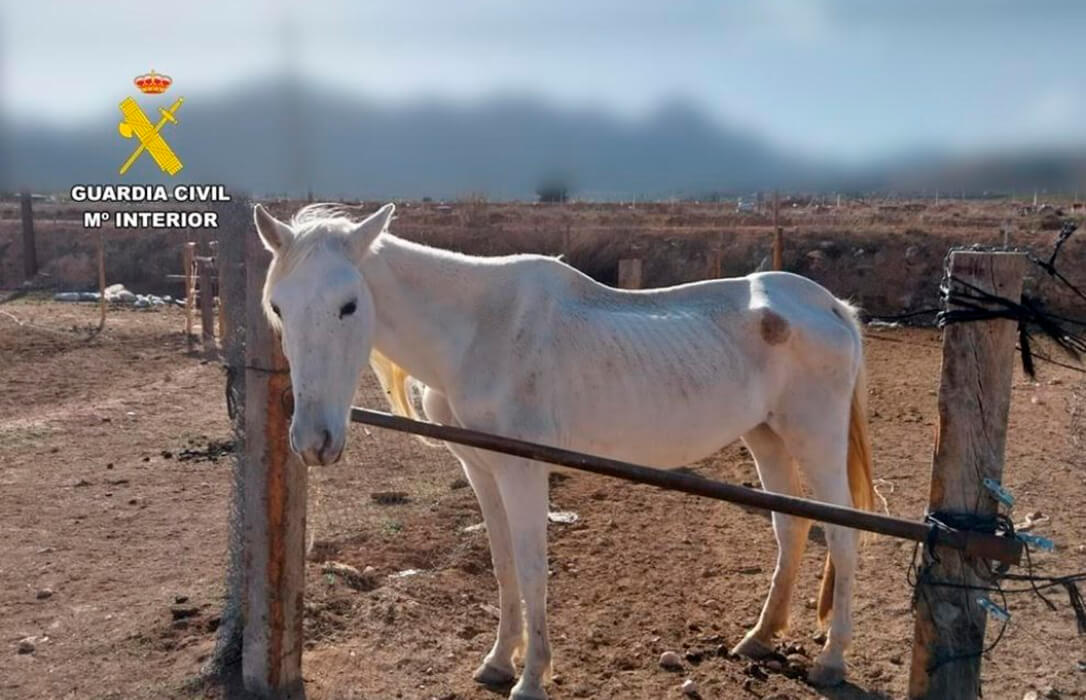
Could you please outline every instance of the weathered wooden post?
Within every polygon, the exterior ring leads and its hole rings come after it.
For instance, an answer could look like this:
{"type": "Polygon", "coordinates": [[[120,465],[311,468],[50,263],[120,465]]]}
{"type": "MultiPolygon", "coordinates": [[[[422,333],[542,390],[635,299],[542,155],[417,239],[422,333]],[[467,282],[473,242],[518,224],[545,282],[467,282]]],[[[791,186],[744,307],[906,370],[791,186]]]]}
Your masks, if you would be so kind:
{"type": "Polygon", "coordinates": [[[106,305],[105,290],[106,286],[104,244],[104,232],[99,228],[98,235],[97,257],[98,275],[100,318],[98,329],[99,332],[104,329],[106,318],[106,305]]]}
{"type": "Polygon", "coordinates": [[[222,275],[220,265],[221,260],[219,252],[219,245],[218,241],[209,241],[210,254],[213,260],[213,268],[216,272],[215,285],[217,292],[216,296],[218,303],[216,310],[216,320],[217,334],[220,340],[220,347],[222,347],[225,336],[225,325],[222,287],[223,283],[222,275]]]}
{"type": "MultiPolygon", "coordinates": [[[[1001,483],[1015,351],[1016,324],[1013,320],[997,319],[948,325],[944,332],[941,382],[938,400],[940,419],[935,441],[928,512],[992,516],[997,512],[999,501],[982,485],[985,477],[1001,483]]],[[[980,695],[980,668],[987,614],[977,601],[985,592],[944,585],[919,584],[917,591],[915,628],[908,696],[915,700],[975,699],[980,695]]],[[[1020,299],[1026,258],[1021,253],[957,251],[950,256],[950,274],[982,290],[1011,300],[1020,299]]],[[[985,564],[960,552],[940,548],[937,561],[925,548],[922,565],[928,568],[930,580],[966,586],[990,585],[985,564]]]]}
{"type": "Polygon", "coordinates": [[[212,276],[212,259],[206,245],[205,252],[209,254],[197,257],[198,280],[201,326],[202,345],[205,355],[211,356],[216,352],[215,329],[216,322],[214,308],[214,284],[212,276]]]}
{"type": "Polygon", "coordinates": [[[245,585],[244,523],[243,519],[245,496],[245,387],[246,275],[246,242],[252,231],[252,213],[248,198],[233,192],[231,201],[217,204],[216,209],[219,213],[221,245],[217,257],[220,306],[223,313],[220,340],[227,379],[226,391],[228,412],[234,432],[235,460],[232,466],[232,484],[228,522],[228,559],[224,603],[220,618],[215,651],[203,671],[227,682],[232,675],[240,678],[243,641],[245,585]]]}
{"type": "Polygon", "coordinates": [[[291,392],[287,361],[283,357],[279,340],[266,319],[261,304],[263,282],[271,258],[249,225],[246,240],[245,420],[245,453],[243,457],[245,602],[242,662],[245,689],[266,697],[291,698],[304,696],[301,672],[307,470],[290,449],[288,438],[291,392]]]}
{"type": "Polygon", "coordinates": [[[772,260],[773,270],[779,271],[783,269],[783,229],[779,223],[779,202],[780,204],[779,192],[775,191],[773,199],[773,221],[772,260]]]}
{"type": "Polygon", "coordinates": [[[38,268],[36,253],[36,247],[31,193],[27,190],[23,190],[20,196],[22,227],[24,274],[24,279],[29,281],[37,274],[38,268]]]}
{"type": "Polygon", "coordinates": [[[195,285],[193,274],[195,251],[195,242],[186,242],[183,251],[183,271],[185,290],[185,328],[186,340],[189,350],[192,351],[193,339],[193,318],[195,285]]]}
{"type": "Polygon", "coordinates": [[[714,248],[712,268],[709,275],[716,280],[722,277],[722,262],[725,239],[725,234],[722,230],[718,235],[718,239],[714,248]]]}
{"type": "Polygon", "coordinates": [[[642,286],[642,260],[638,258],[625,258],[618,261],[618,287],[624,289],[640,289],[642,286]]]}

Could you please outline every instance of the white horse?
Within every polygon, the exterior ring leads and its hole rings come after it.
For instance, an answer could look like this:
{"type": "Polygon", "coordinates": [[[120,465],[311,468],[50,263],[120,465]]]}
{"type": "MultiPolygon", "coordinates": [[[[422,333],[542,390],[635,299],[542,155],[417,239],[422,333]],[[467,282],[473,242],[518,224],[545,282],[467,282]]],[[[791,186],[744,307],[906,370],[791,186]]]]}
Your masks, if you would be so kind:
{"type": "MultiPolygon", "coordinates": [[[[556,259],[534,255],[482,258],[435,249],[397,238],[387,231],[395,206],[388,204],[358,223],[328,205],[305,206],[288,225],[255,206],[256,228],[273,257],[263,292],[268,317],[281,331],[296,403],[290,433],[292,447],[308,465],[333,463],[342,455],[352,394],[368,357],[399,413],[412,413],[404,386],[410,376],[425,386],[421,405],[430,420],[658,467],[673,468],[699,460],[741,437],[753,455],[765,490],[799,496],[801,471],[817,499],[867,509],[872,501],[871,461],[866,428],[862,337],[853,309],[814,282],[793,274],[772,272],[643,291],[618,290],[604,286],[556,259]]],[[[546,625],[548,465],[449,443],[477,495],[489,537],[501,611],[496,641],[473,677],[490,685],[515,679],[514,656],[523,655],[523,670],[509,697],[520,700],[542,698],[552,659],[546,625]]],[[[850,614],[858,535],[853,529],[827,524],[828,553],[818,607],[819,621],[829,626],[827,639],[809,674],[815,684],[834,684],[845,676],[844,652],[852,634],[850,614]]],[[[774,635],[786,627],[793,586],[810,525],[808,520],[774,513],[772,524],[780,550],[767,599],[757,622],[733,651],[753,658],[771,654],[774,635]]]]}

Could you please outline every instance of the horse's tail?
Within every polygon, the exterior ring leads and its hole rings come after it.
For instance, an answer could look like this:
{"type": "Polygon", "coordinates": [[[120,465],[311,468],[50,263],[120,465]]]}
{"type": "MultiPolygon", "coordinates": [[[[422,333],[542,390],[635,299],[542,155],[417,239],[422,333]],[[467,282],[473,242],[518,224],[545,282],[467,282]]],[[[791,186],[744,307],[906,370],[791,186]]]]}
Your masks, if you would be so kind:
{"type": "MultiPolygon", "coordinates": [[[[847,470],[849,486],[853,507],[862,510],[870,510],[874,504],[873,463],[869,436],[866,401],[867,395],[865,365],[862,350],[862,331],[855,308],[840,301],[838,308],[846,313],[860,340],[860,364],[853,387],[848,425],[848,443],[847,470]]],[[[825,626],[832,610],[835,573],[832,561],[827,554],[818,602],[818,619],[821,625],[825,626]]]]}
{"type": "MultiPolygon", "coordinates": [[[[400,366],[376,350],[371,350],[370,364],[384,392],[393,413],[416,420],[425,420],[417,411],[414,403],[411,399],[411,384],[422,384],[411,376],[400,366]]],[[[443,444],[415,435],[416,439],[429,446],[435,447],[443,444]]]]}
{"type": "Polygon", "coordinates": [[[372,350],[370,358],[370,365],[376,375],[383,390],[393,413],[401,416],[418,419],[418,415],[410,398],[410,384],[411,378],[404,369],[376,350],[372,350]]]}

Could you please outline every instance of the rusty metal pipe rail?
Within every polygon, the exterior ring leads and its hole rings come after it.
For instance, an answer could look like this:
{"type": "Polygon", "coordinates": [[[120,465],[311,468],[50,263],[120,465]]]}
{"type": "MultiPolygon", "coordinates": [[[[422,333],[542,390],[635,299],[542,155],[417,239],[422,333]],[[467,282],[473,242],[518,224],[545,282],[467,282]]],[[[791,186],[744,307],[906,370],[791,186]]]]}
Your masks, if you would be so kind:
{"type": "Polygon", "coordinates": [[[711,480],[692,474],[647,467],[469,429],[418,421],[375,410],[352,407],[350,417],[351,421],[557,465],[661,488],[797,516],[923,543],[933,542],[937,545],[963,551],[973,557],[1014,564],[1021,561],[1022,543],[1015,539],[984,532],[939,529],[933,524],[896,518],[875,513],[711,480]]]}

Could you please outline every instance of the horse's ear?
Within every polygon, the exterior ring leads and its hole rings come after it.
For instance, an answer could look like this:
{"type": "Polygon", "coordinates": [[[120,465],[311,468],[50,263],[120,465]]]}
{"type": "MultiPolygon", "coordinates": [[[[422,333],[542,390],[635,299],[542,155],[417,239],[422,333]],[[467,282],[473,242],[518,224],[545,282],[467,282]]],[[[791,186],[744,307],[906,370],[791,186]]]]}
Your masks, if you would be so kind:
{"type": "Polygon", "coordinates": [[[387,230],[396,207],[392,202],[383,206],[376,212],[358,224],[356,228],[349,234],[352,248],[355,254],[360,257],[365,254],[374,241],[379,235],[387,230]]]}
{"type": "Polygon", "coordinates": [[[254,219],[257,230],[266,248],[275,255],[293,238],[293,232],[289,226],[273,216],[259,203],[254,206],[254,219]]]}

